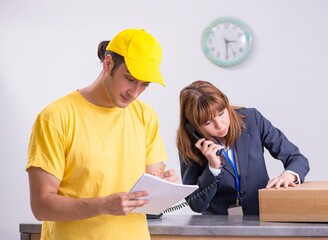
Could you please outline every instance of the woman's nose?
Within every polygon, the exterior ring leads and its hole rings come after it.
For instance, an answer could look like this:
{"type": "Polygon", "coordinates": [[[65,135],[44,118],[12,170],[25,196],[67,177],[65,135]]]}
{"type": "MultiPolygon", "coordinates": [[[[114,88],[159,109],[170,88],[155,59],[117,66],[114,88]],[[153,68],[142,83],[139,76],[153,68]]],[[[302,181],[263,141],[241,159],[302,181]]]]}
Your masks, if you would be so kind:
{"type": "Polygon", "coordinates": [[[214,118],[214,124],[215,128],[220,129],[221,129],[222,124],[220,120],[216,118],[214,118]]]}

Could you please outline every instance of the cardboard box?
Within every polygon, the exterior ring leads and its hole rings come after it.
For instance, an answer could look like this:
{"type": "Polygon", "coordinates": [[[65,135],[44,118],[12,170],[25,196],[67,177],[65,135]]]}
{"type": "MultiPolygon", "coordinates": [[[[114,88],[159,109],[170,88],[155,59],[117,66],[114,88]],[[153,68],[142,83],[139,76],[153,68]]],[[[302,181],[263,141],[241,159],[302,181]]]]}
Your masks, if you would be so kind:
{"type": "Polygon", "coordinates": [[[307,181],[302,184],[293,187],[274,189],[259,189],[259,199],[260,221],[270,221],[293,222],[328,222],[328,181],[307,181]]]}

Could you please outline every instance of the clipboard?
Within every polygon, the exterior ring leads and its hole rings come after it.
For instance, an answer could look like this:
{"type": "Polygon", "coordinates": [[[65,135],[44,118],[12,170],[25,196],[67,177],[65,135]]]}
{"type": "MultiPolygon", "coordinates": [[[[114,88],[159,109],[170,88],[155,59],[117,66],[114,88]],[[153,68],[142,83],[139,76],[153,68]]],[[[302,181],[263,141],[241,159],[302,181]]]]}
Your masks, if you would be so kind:
{"type": "Polygon", "coordinates": [[[149,199],[149,203],[141,207],[135,209],[131,212],[138,213],[155,214],[159,214],[180,201],[186,197],[199,188],[199,185],[186,185],[170,182],[162,179],[151,174],[143,173],[131,189],[130,192],[143,191],[147,191],[149,194],[149,196],[141,198],[149,199]]]}

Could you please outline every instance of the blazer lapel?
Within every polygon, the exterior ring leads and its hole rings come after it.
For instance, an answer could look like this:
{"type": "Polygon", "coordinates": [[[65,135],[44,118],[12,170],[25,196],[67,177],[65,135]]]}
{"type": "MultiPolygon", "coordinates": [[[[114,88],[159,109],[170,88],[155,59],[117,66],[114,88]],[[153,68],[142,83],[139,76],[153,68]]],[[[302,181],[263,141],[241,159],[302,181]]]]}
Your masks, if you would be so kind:
{"type": "Polygon", "coordinates": [[[240,183],[244,183],[245,184],[247,174],[248,160],[248,156],[249,135],[243,132],[242,132],[240,137],[236,142],[236,149],[239,166],[239,171],[240,171],[239,175],[241,176],[240,179],[240,183]]]}
{"type": "Polygon", "coordinates": [[[234,177],[235,177],[235,175],[234,171],[232,167],[228,161],[228,160],[225,159],[224,161],[225,163],[224,169],[228,172],[234,177]]]}

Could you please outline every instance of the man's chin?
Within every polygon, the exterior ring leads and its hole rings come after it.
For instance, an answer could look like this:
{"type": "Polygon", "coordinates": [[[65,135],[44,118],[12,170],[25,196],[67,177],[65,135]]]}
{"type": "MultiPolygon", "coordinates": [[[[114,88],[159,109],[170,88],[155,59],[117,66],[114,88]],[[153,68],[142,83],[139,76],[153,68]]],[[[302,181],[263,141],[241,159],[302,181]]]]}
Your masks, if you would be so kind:
{"type": "Polygon", "coordinates": [[[132,102],[124,102],[126,103],[121,102],[119,103],[118,104],[117,102],[116,107],[121,108],[125,108],[132,102]]]}

